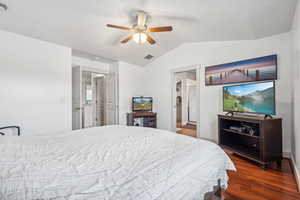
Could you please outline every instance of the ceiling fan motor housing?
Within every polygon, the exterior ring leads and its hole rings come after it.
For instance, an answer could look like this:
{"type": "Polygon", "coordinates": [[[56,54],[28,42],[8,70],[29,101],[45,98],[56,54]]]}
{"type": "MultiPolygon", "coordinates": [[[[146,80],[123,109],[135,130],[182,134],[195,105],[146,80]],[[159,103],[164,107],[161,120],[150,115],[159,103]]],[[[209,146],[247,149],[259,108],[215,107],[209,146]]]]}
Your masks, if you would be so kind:
{"type": "Polygon", "coordinates": [[[141,12],[141,11],[137,13],[137,25],[140,26],[145,26],[147,18],[147,14],[145,12],[141,12]]]}

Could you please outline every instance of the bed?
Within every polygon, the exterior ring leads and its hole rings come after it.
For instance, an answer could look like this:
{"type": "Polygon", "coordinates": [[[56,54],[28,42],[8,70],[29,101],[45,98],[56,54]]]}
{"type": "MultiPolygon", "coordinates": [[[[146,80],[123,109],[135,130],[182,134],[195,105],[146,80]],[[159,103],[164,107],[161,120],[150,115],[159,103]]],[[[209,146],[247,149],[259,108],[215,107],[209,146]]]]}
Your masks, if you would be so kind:
{"type": "Polygon", "coordinates": [[[129,127],[116,125],[79,130],[56,136],[46,136],[0,137],[0,199],[11,200],[23,199],[28,200],[101,200],[151,200],[204,199],[204,194],[211,191],[220,179],[223,188],[227,187],[228,178],[226,170],[235,170],[234,165],[221,148],[211,142],[157,129],[136,127],[129,127]]]}

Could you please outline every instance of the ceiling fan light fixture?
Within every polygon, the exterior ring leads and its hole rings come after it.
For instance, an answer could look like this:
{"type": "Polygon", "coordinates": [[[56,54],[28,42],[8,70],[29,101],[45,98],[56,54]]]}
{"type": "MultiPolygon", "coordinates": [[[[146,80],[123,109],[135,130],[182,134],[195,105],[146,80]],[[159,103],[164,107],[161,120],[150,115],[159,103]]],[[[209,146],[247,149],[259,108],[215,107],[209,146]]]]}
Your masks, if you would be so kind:
{"type": "Polygon", "coordinates": [[[137,24],[133,24],[130,29],[129,27],[115,25],[111,24],[107,24],[107,27],[130,31],[132,32],[132,33],[122,40],[120,41],[123,45],[124,44],[133,39],[135,43],[140,44],[147,42],[148,42],[152,45],[156,44],[156,42],[149,34],[149,33],[160,32],[169,32],[173,30],[173,26],[166,26],[154,27],[148,28],[147,23],[146,25],[148,15],[144,12],[140,10],[137,14],[137,24]]]}
{"type": "Polygon", "coordinates": [[[133,34],[133,38],[134,42],[139,43],[137,44],[145,43],[147,40],[147,35],[146,34],[142,32],[138,32],[138,33],[133,34]]]}

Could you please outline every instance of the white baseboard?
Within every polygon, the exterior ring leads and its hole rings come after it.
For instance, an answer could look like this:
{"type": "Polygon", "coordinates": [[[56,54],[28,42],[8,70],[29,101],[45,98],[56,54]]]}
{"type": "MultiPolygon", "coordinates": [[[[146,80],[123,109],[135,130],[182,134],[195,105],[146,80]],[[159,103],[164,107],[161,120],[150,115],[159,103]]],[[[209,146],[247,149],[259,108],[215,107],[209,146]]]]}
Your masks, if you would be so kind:
{"type": "Polygon", "coordinates": [[[294,175],[298,186],[298,190],[300,193],[300,173],[295,161],[294,155],[291,155],[291,159],[293,166],[294,167],[292,167],[294,171],[294,175]]]}
{"type": "Polygon", "coordinates": [[[290,152],[283,152],[282,156],[284,157],[282,158],[286,158],[291,159],[292,157],[290,152]]]}

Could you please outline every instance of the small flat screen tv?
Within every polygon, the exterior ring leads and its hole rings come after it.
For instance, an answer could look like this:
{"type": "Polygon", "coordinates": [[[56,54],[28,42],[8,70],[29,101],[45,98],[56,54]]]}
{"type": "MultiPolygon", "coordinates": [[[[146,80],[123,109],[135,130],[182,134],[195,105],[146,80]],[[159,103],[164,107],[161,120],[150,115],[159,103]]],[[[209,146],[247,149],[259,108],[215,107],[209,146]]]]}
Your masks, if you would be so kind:
{"type": "Polygon", "coordinates": [[[275,82],[263,82],[261,83],[257,83],[238,85],[231,86],[227,86],[223,87],[223,110],[226,112],[239,112],[252,113],[270,115],[276,115],[275,88],[275,82]]]}
{"type": "Polygon", "coordinates": [[[132,108],[133,112],[151,112],[152,110],[152,101],[153,103],[152,97],[133,97],[132,100],[132,108]]]}

